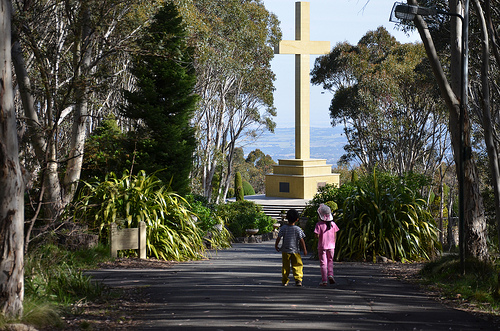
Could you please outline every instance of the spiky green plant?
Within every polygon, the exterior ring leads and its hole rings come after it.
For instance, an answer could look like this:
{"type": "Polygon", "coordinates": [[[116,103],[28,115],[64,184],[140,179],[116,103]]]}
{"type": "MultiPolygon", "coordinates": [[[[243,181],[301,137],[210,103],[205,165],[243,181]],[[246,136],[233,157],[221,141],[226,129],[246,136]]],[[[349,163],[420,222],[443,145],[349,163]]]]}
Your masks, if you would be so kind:
{"type": "Polygon", "coordinates": [[[361,258],[366,259],[368,254],[373,258],[379,255],[386,256],[392,259],[405,260],[424,258],[429,259],[438,245],[437,240],[437,231],[431,214],[427,208],[424,200],[417,198],[406,186],[400,186],[393,189],[379,186],[376,173],[374,173],[371,190],[361,187],[344,202],[342,224],[344,232],[339,236],[338,250],[339,256],[344,256],[348,258],[361,258]]]}
{"type": "Polygon", "coordinates": [[[198,227],[187,202],[184,198],[171,191],[154,175],[147,175],[142,171],[137,175],[124,174],[120,179],[113,172],[101,183],[91,184],[85,183],[75,208],[75,218],[86,222],[99,232],[102,238],[106,238],[109,225],[113,222],[124,228],[138,227],[138,222],[142,221],[146,222],[147,236],[147,255],[166,260],[185,260],[201,258],[205,247],[203,243],[203,231],[198,227]]]}
{"type": "Polygon", "coordinates": [[[427,206],[425,200],[418,197],[414,189],[421,184],[412,177],[400,178],[375,171],[371,175],[359,178],[356,182],[352,182],[339,188],[329,187],[317,194],[303,213],[314,221],[307,225],[306,234],[312,234],[317,218],[316,210],[320,203],[338,202],[339,209],[335,219],[340,229],[337,239],[336,248],[336,259],[374,259],[378,256],[385,256],[394,260],[411,260],[428,259],[434,255],[439,246],[436,227],[430,210],[427,206]]]}

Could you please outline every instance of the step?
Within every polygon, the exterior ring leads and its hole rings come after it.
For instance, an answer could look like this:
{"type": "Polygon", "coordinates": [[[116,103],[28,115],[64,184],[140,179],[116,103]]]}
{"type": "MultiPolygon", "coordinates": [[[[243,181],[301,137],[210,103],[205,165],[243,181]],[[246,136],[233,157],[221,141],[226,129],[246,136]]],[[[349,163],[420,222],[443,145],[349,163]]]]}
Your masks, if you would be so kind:
{"type": "MultiPolygon", "coordinates": [[[[267,215],[280,222],[281,218],[280,214],[282,210],[288,211],[289,209],[294,208],[301,214],[305,208],[307,203],[310,200],[302,199],[294,199],[280,198],[266,197],[265,195],[259,194],[261,195],[245,196],[245,200],[252,201],[258,205],[262,206],[263,212],[267,215]]],[[[227,200],[230,201],[235,201],[235,197],[227,200]]]]}

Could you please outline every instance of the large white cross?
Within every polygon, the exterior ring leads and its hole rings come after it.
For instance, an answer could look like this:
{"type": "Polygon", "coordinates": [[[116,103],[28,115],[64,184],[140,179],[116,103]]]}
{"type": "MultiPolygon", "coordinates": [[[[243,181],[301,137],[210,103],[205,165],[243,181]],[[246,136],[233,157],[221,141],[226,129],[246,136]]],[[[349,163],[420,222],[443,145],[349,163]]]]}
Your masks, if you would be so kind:
{"type": "Polygon", "coordinates": [[[310,54],[327,54],[330,50],[330,41],[310,41],[310,2],[296,2],[295,33],[295,40],[287,41],[281,41],[275,49],[275,54],[295,54],[295,159],[310,159],[310,103],[310,54]]]}

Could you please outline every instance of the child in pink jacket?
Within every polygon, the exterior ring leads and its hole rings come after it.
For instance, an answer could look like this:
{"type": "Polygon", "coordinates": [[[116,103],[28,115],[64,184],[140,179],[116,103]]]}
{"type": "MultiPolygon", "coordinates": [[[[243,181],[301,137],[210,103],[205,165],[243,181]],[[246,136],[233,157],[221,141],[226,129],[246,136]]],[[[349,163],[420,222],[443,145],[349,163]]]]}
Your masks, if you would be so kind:
{"type": "Polygon", "coordinates": [[[333,260],[335,248],[336,234],[339,230],[338,226],[333,221],[333,217],[331,213],[331,209],[325,204],[321,204],[317,211],[320,220],[317,223],[314,231],[315,235],[318,239],[318,254],[320,262],[322,281],[319,286],[327,286],[327,278],[330,284],[335,284],[333,269],[333,260]]]}

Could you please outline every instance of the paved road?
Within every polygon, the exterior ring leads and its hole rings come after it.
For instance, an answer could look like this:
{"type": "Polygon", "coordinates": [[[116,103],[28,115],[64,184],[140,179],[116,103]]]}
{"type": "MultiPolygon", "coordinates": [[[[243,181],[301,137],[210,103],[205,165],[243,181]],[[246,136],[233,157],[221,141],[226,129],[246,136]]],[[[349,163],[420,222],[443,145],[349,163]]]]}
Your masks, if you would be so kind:
{"type": "Polygon", "coordinates": [[[325,288],[319,287],[320,273],[318,261],[304,259],[304,287],[295,287],[291,281],[289,287],[282,287],[280,277],[281,255],[275,252],[273,241],[257,244],[235,244],[233,248],[215,253],[209,260],[177,264],[170,269],[132,270],[100,270],[93,272],[93,276],[115,287],[144,286],[152,308],[141,313],[141,326],[137,330],[244,330],[252,329],[275,330],[417,330],[497,330],[493,325],[464,312],[447,308],[425,296],[412,286],[383,274],[377,264],[339,263],[335,265],[336,284],[325,288]]]}

